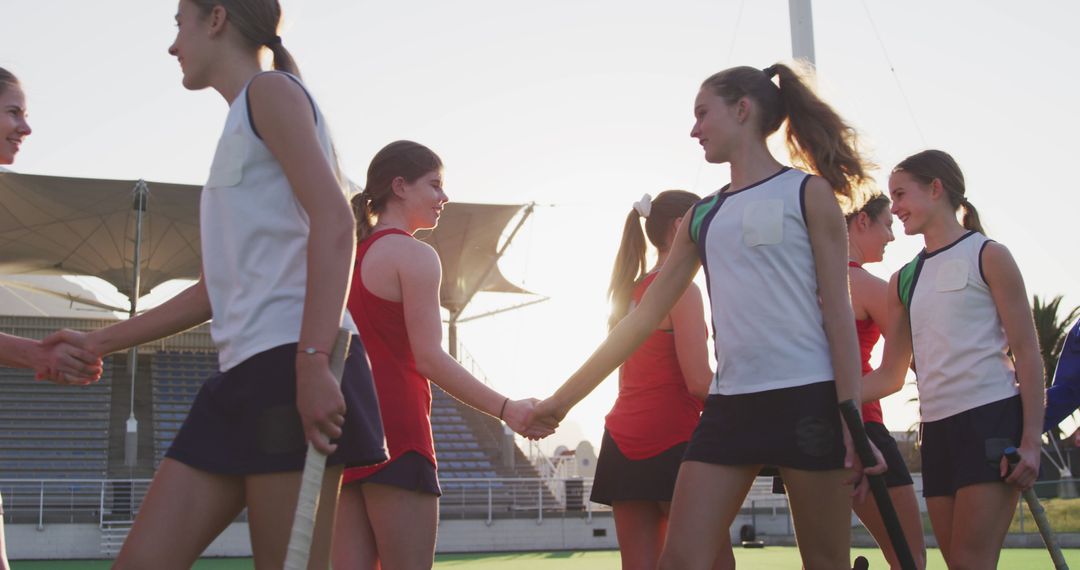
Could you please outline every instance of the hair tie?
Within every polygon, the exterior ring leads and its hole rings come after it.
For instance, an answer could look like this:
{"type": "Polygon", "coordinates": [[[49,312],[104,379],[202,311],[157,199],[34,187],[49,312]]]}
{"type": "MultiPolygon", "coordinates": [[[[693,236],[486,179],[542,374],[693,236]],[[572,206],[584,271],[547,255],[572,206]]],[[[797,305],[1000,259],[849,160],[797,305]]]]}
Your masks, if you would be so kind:
{"type": "Polygon", "coordinates": [[[282,45],[282,38],[277,35],[270,39],[266,41],[263,45],[271,48],[282,45]]]}
{"type": "Polygon", "coordinates": [[[651,203],[652,199],[650,195],[646,193],[641,199],[633,204],[634,211],[635,209],[641,218],[648,218],[651,212],[651,203]]]}
{"type": "Polygon", "coordinates": [[[777,65],[775,64],[762,69],[762,73],[771,81],[772,78],[777,75],[778,71],[777,65]]]}

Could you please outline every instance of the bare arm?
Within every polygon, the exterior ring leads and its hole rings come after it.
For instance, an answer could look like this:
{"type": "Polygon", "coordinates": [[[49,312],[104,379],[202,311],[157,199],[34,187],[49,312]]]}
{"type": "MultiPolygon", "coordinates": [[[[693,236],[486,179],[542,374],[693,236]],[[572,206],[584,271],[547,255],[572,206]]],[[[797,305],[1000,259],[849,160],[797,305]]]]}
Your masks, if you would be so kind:
{"type": "Polygon", "coordinates": [[[828,339],[838,398],[842,401],[850,399],[860,402],[860,387],[861,371],[854,315],[848,286],[846,225],[842,213],[831,188],[825,180],[815,176],[807,184],[805,201],[808,232],[812,249],[821,303],[825,332],[828,339]]]}
{"type": "Polygon", "coordinates": [[[0,366],[34,369],[38,377],[69,379],[76,383],[86,383],[97,379],[102,372],[101,362],[97,355],[79,347],[55,343],[50,345],[39,341],[0,333],[0,366]]]}
{"type": "Polygon", "coordinates": [[[863,402],[881,399],[898,391],[902,388],[912,357],[912,341],[908,314],[898,295],[898,288],[899,273],[891,277],[885,297],[888,313],[886,324],[882,328],[883,335],[886,339],[882,361],[879,367],[863,378],[863,402]]]}
{"type": "Polygon", "coordinates": [[[309,232],[307,250],[307,284],[300,338],[300,347],[313,347],[329,352],[333,345],[345,308],[355,252],[355,221],[349,204],[330,163],[320,145],[309,98],[294,81],[280,74],[263,74],[254,79],[249,88],[251,108],[256,126],[264,142],[281,166],[297,199],[309,218],[309,232]]]}
{"type": "Polygon", "coordinates": [[[297,385],[297,404],[308,440],[320,451],[329,454],[337,447],[327,440],[340,436],[345,412],[344,399],[329,369],[329,354],[343,318],[355,253],[355,220],[333,168],[320,145],[310,101],[300,86],[283,74],[263,74],[254,79],[249,87],[250,105],[254,123],[267,147],[281,166],[295,196],[309,219],[307,248],[306,287],[299,340],[300,349],[313,348],[322,352],[315,354],[298,353],[296,363],[297,385]]]}
{"type": "Polygon", "coordinates": [[[879,326],[883,333],[888,329],[888,283],[861,268],[849,268],[853,309],[857,311],[861,308],[873,322],[879,326]]]}
{"type": "MultiPolygon", "coordinates": [[[[386,240],[394,240],[391,246],[400,248],[402,255],[395,256],[401,261],[396,268],[401,289],[401,295],[409,343],[419,372],[458,400],[491,416],[506,421],[511,428],[524,434],[528,431],[526,422],[534,403],[527,400],[511,401],[473,376],[442,348],[442,324],[440,316],[439,292],[441,280],[441,266],[437,253],[428,245],[410,238],[392,236],[386,240]]],[[[533,437],[549,435],[553,430],[546,429],[527,433],[533,437]]]]}
{"type": "Polygon", "coordinates": [[[695,247],[689,236],[688,227],[692,216],[685,216],[678,230],[669,256],[658,276],[646,292],[639,305],[618,323],[607,338],[579,370],[574,373],[552,396],[538,407],[537,416],[549,415],[557,419],[564,417],[568,410],[587,395],[640,345],[673,308],[690,284],[700,265],[695,247]]]}
{"type": "MultiPolygon", "coordinates": [[[[807,184],[805,191],[806,221],[814,262],[825,332],[828,340],[838,402],[852,400],[857,403],[861,402],[861,370],[855,321],[848,281],[847,226],[832,189],[824,179],[814,176],[807,184]]],[[[883,458],[872,442],[868,442],[878,459],[875,467],[865,470],[855,453],[847,425],[842,421],[846,449],[845,466],[853,468],[854,474],[850,480],[855,486],[854,494],[861,502],[869,488],[867,478],[861,476],[865,473],[883,473],[886,468],[883,458]]]]}
{"type": "Polygon", "coordinates": [[[196,283],[157,307],[129,319],[87,334],[87,347],[96,354],[105,355],[175,334],[191,328],[211,319],[211,308],[204,280],[200,279],[196,283]]]}
{"type": "Polygon", "coordinates": [[[40,343],[34,340],[0,333],[0,366],[19,368],[34,368],[36,362],[40,362],[41,354],[40,343]]]}
{"type": "Polygon", "coordinates": [[[673,330],[676,353],[680,368],[690,393],[697,398],[703,400],[707,397],[713,373],[709,365],[707,342],[707,328],[704,322],[704,310],[701,294],[697,286],[691,282],[670,313],[673,330]]]}
{"type": "Polygon", "coordinates": [[[1016,364],[1016,369],[1023,409],[1023,429],[1020,448],[1022,460],[1007,480],[1020,487],[1027,488],[1033,484],[1038,474],[1045,402],[1044,395],[1044,374],[1034,322],[1022,276],[1009,250],[1000,244],[992,242],[986,245],[982,253],[983,271],[1016,364]]]}

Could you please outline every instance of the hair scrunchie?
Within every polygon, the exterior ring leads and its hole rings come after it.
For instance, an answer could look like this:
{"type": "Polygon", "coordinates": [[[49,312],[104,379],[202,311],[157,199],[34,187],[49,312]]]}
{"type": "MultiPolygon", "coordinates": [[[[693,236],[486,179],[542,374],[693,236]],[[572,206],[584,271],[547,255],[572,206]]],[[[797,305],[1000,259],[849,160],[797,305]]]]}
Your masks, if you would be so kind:
{"type": "Polygon", "coordinates": [[[650,195],[646,193],[641,199],[633,204],[634,210],[643,218],[648,218],[651,212],[651,203],[652,199],[650,195]]]}

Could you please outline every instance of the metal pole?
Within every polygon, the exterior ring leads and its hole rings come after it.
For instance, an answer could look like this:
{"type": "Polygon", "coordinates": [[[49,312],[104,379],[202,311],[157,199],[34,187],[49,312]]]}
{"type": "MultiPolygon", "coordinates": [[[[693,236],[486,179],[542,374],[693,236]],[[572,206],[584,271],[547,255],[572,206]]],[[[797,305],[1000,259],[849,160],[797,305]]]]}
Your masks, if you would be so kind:
{"type": "Polygon", "coordinates": [[[493,522],[493,507],[492,488],[492,484],[491,480],[488,480],[487,485],[487,517],[486,526],[491,526],[493,522]]]}
{"type": "MultiPolygon", "coordinates": [[[[148,188],[144,180],[139,180],[136,185],[133,207],[136,213],[133,277],[133,283],[130,298],[131,302],[129,317],[136,316],[140,290],[141,255],[142,235],[142,225],[148,192],[148,188]]],[[[130,373],[130,413],[126,423],[126,427],[124,447],[124,463],[126,467],[135,467],[138,459],[138,424],[135,414],[135,386],[137,370],[137,347],[132,347],[129,352],[128,361],[128,366],[130,373]]]]}
{"type": "Polygon", "coordinates": [[[789,14],[791,33],[792,54],[794,59],[807,61],[811,64],[816,66],[816,61],[814,48],[813,25],[811,5],[811,0],[789,0],[789,14]]]}
{"type": "Polygon", "coordinates": [[[44,488],[45,482],[41,480],[39,490],[39,516],[37,528],[40,531],[44,529],[43,522],[44,498],[44,488]]]}
{"type": "Polygon", "coordinates": [[[459,312],[454,313],[449,322],[448,331],[449,354],[454,360],[458,360],[457,322],[457,315],[461,314],[459,312]]]}

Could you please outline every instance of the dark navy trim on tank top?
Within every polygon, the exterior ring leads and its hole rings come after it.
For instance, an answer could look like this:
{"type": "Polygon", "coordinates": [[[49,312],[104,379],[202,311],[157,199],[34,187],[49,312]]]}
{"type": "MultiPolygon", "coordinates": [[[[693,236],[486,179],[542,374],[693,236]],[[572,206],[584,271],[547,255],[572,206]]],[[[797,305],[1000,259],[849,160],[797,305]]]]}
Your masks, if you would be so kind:
{"type": "Polygon", "coordinates": [[[926,248],[918,255],[923,259],[928,259],[953,247],[970,236],[976,233],[973,229],[969,231],[951,243],[938,249],[933,252],[927,252],[926,248]]]}
{"type": "Polygon", "coordinates": [[[799,192],[799,198],[800,208],[804,224],[808,228],[805,197],[807,185],[811,178],[811,174],[807,174],[800,185],[799,192]]]}
{"type": "Polygon", "coordinates": [[[730,183],[721,189],[719,193],[721,195],[730,196],[738,194],[766,183],[791,169],[791,167],[783,166],[779,171],[761,180],[739,189],[731,191],[726,191],[727,188],[730,188],[730,183]]]}
{"type": "Polygon", "coordinates": [[[246,89],[245,87],[245,98],[247,114],[249,125],[255,136],[260,140],[263,139],[257,130],[254,123],[250,102],[250,92],[249,87],[256,77],[266,74],[279,74],[289,78],[297,84],[302,90],[309,101],[312,108],[315,124],[318,125],[318,115],[313,98],[300,80],[296,77],[289,73],[278,71],[266,71],[258,74],[249,81],[246,89]]]}
{"type": "Polygon", "coordinates": [[[985,276],[983,264],[983,253],[988,244],[992,243],[994,240],[987,239],[980,247],[978,258],[978,262],[979,272],[982,279],[984,283],[989,287],[989,284],[985,276]]]}

